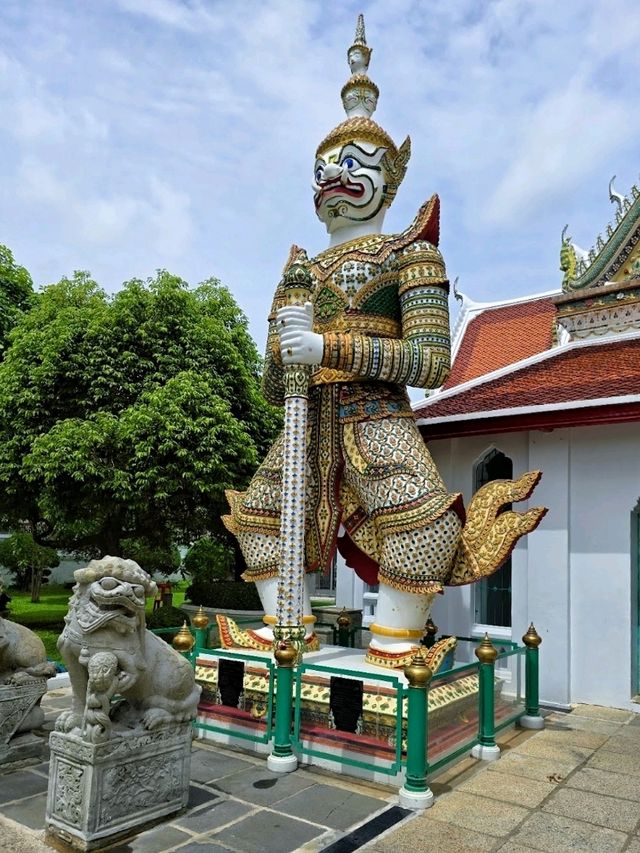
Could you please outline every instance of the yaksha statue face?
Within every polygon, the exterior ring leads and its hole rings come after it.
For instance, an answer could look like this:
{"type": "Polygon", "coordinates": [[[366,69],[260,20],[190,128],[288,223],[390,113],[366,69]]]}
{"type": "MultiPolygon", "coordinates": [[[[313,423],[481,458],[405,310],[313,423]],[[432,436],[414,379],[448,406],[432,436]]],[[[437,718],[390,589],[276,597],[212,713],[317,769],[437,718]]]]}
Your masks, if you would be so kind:
{"type": "Polygon", "coordinates": [[[385,197],[386,177],[382,161],[387,149],[366,141],[354,139],[346,144],[319,152],[315,162],[313,187],[316,213],[319,219],[324,222],[329,233],[357,222],[365,222],[374,218],[387,206],[385,197]]]}
{"type": "Polygon", "coordinates": [[[379,90],[366,74],[371,53],[366,43],[363,15],[359,15],[354,42],[347,52],[352,75],[341,89],[341,99],[348,118],[336,127],[321,141],[316,153],[313,187],[316,214],[331,234],[348,227],[365,225],[374,233],[380,233],[385,212],[392,202],[404,175],[410,154],[410,141],[408,137],[398,149],[389,134],[370,117],[376,109],[379,90]]]}

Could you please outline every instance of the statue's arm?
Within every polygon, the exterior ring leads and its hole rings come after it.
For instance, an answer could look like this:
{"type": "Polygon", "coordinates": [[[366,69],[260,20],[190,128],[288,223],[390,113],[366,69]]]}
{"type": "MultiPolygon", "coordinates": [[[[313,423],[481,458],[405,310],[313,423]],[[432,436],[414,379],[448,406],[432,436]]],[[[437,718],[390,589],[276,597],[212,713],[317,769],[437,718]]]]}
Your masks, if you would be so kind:
{"type": "Polygon", "coordinates": [[[280,340],[276,324],[276,317],[277,311],[285,302],[279,286],[275,294],[271,310],[268,318],[269,322],[262,382],[263,393],[268,402],[275,405],[282,405],[284,399],[283,368],[280,350],[280,340]]]}
{"type": "Polygon", "coordinates": [[[344,333],[324,333],[323,366],[350,373],[363,378],[422,388],[436,388],[443,384],[448,375],[450,367],[450,335],[448,305],[448,284],[443,259],[437,248],[425,241],[416,241],[399,252],[397,257],[402,328],[402,338],[370,337],[364,334],[344,333]]]}

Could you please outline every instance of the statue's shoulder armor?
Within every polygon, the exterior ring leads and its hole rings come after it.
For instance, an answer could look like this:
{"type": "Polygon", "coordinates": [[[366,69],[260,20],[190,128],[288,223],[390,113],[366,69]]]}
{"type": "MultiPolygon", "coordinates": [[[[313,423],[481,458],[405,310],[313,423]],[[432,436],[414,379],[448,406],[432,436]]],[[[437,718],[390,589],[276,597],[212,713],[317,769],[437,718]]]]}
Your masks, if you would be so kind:
{"type": "Polygon", "coordinates": [[[294,263],[304,263],[308,262],[308,256],[306,250],[295,244],[292,244],[288,257],[284,265],[282,273],[283,276],[290,268],[294,263]]]}
{"type": "Polygon", "coordinates": [[[434,194],[428,201],[423,204],[409,227],[394,237],[394,251],[398,251],[417,241],[426,241],[434,247],[438,247],[439,239],[440,199],[438,195],[434,194]]]}
{"type": "MultiPolygon", "coordinates": [[[[436,248],[439,241],[439,220],[440,204],[438,195],[433,195],[420,209],[410,226],[400,233],[391,235],[379,234],[367,235],[325,250],[308,261],[316,278],[321,281],[325,280],[346,262],[353,260],[376,264],[382,264],[393,254],[401,251],[416,241],[426,241],[436,248]]],[[[289,265],[298,257],[290,255],[289,265]]],[[[294,246],[291,251],[303,252],[299,248],[294,246]]],[[[305,252],[303,260],[308,260],[305,252]]]]}

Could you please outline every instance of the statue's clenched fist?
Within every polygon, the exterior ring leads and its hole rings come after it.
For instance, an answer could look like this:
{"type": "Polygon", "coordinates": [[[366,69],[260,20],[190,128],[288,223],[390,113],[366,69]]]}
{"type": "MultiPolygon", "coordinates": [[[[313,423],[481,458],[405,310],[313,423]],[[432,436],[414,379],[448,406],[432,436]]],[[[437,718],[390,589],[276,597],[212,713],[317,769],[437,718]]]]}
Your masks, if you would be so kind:
{"type": "Polygon", "coordinates": [[[278,310],[276,320],[279,335],[282,360],[285,365],[292,364],[304,364],[311,365],[321,363],[324,347],[323,336],[312,331],[313,323],[313,305],[308,301],[304,306],[286,306],[278,310]]]}

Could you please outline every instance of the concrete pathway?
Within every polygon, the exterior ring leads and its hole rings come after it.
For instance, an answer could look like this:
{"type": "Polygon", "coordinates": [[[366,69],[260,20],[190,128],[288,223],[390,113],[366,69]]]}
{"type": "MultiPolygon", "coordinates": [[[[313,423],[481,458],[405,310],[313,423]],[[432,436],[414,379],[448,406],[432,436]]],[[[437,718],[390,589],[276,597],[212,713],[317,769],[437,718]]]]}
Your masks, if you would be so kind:
{"type": "MultiPolygon", "coordinates": [[[[192,762],[191,799],[186,813],[136,837],[133,841],[110,848],[115,853],[134,851],[145,853],[235,851],[239,853],[294,853],[349,853],[354,850],[394,853],[503,851],[507,853],[583,851],[640,853],[640,717],[625,711],[582,705],[569,714],[555,713],[547,717],[547,730],[537,733],[508,731],[500,739],[504,757],[489,765],[468,758],[430,781],[437,800],[429,811],[417,816],[397,807],[397,792],[313,769],[301,769],[290,775],[276,776],[267,771],[264,759],[196,742],[192,762]]],[[[48,767],[44,764],[0,777],[0,851],[15,853],[51,850],[42,843],[48,767]]],[[[69,701],[68,690],[53,690],[44,701],[49,726],[69,701]]]]}
{"type": "Polygon", "coordinates": [[[468,761],[452,768],[445,779],[442,775],[431,785],[437,799],[433,807],[395,830],[391,830],[360,849],[377,853],[434,853],[476,853],[480,851],[500,851],[504,853],[526,853],[530,851],[610,853],[625,851],[640,853],[640,716],[625,711],[580,704],[571,714],[554,713],[546,717],[546,730],[532,735],[522,735],[503,745],[503,758],[478,772],[468,761]]]}

